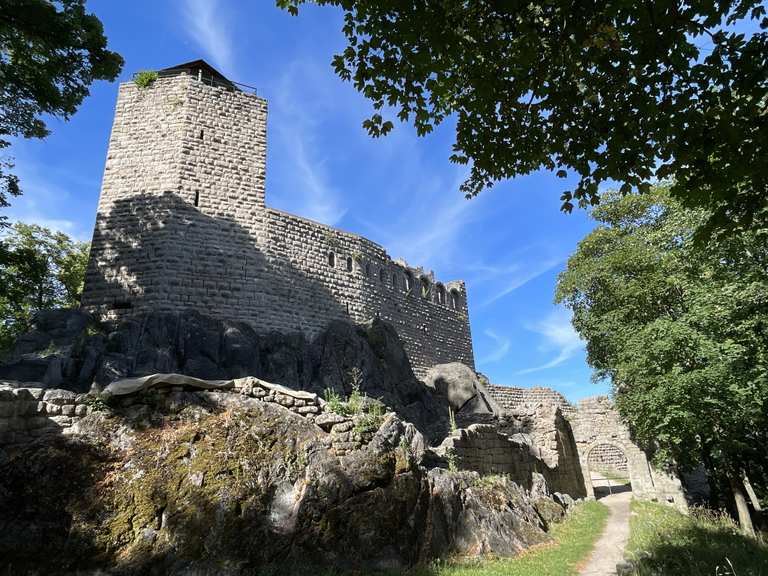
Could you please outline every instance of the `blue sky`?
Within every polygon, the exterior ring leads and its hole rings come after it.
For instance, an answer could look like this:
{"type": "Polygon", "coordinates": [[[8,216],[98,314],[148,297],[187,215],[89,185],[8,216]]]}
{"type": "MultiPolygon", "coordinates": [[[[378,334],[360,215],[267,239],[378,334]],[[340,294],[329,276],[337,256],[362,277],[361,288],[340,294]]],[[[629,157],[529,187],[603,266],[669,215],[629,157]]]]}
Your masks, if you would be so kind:
{"type": "MultiPolygon", "coordinates": [[[[427,138],[418,138],[409,126],[400,124],[387,138],[372,140],[360,126],[371,110],[369,103],[333,73],[329,60],[344,46],[340,11],[306,6],[297,18],[275,8],[273,0],[185,0],[116,2],[93,0],[87,6],[102,19],[111,48],[122,54],[126,62],[120,81],[128,80],[138,70],[162,68],[202,57],[234,80],[256,86],[269,103],[267,187],[267,204],[366,236],[384,246],[391,255],[434,270],[441,281],[462,278],[467,282],[476,367],[495,383],[526,387],[539,385],[557,389],[572,400],[609,391],[605,384],[592,384],[582,344],[571,328],[568,312],[552,304],[556,278],[576,244],[593,226],[584,212],[561,214],[559,196],[568,183],[544,172],[500,184],[469,202],[457,191],[467,169],[449,163],[454,125],[448,121],[427,138]]],[[[52,135],[45,140],[16,142],[12,150],[25,192],[7,212],[10,217],[59,229],[81,239],[90,240],[118,84],[99,82],[71,121],[51,120],[52,135]]]]}

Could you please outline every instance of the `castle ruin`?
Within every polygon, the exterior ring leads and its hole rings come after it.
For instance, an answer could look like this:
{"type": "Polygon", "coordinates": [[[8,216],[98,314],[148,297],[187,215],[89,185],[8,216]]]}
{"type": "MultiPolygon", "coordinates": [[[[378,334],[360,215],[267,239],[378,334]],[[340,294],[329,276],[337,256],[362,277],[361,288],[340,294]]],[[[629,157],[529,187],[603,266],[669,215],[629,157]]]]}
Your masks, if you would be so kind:
{"type": "Polygon", "coordinates": [[[403,342],[415,373],[420,377],[433,365],[456,360],[474,368],[465,283],[459,280],[441,283],[429,272],[392,259],[381,246],[362,237],[268,207],[265,202],[267,133],[267,102],[255,94],[242,90],[201,59],[161,71],[149,86],[141,87],[132,81],[120,84],[82,300],[83,308],[109,319],[151,310],[174,311],[194,309],[218,318],[248,321],[257,331],[301,332],[311,339],[334,319],[346,319],[360,324],[377,316],[393,324],[403,342]]]}

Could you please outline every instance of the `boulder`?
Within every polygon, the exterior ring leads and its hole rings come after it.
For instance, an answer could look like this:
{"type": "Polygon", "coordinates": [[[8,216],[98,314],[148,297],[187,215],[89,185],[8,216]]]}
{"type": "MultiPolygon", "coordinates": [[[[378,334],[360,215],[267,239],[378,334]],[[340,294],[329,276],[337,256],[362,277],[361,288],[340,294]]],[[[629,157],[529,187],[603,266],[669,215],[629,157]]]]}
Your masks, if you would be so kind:
{"type": "Polygon", "coordinates": [[[461,363],[456,362],[437,365],[429,370],[424,380],[425,384],[439,395],[446,399],[455,414],[477,414],[500,415],[501,411],[486,388],[472,369],[461,363]]]}

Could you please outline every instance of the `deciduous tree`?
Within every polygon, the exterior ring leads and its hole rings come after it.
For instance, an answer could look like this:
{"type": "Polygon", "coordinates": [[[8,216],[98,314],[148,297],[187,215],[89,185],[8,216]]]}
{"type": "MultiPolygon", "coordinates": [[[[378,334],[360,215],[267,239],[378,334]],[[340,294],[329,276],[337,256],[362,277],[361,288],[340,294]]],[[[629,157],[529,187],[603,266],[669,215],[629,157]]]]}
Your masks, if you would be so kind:
{"type": "Polygon", "coordinates": [[[79,306],[89,251],[89,243],[74,241],[65,234],[48,230],[39,226],[16,223],[0,241],[0,326],[0,350],[7,348],[18,334],[25,330],[31,317],[36,311],[58,307],[74,307],[79,306]]]}
{"type": "MultiPolygon", "coordinates": [[[[107,43],[100,20],[85,10],[85,0],[3,0],[0,4],[0,150],[10,145],[9,137],[42,138],[49,133],[43,117],[47,115],[68,119],[89,93],[89,86],[95,80],[115,80],[124,62],[118,54],[107,49],[107,43]]],[[[13,161],[7,156],[0,159],[0,207],[8,206],[8,196],[20,194],[19,178],[12,173],[13,161]]]]}
{"type": "Polygon", "coordinates": [[[392,130],[391,114],[414,125],[421,136],[451,116],[457,120],[453,162],[471,165],[471,172],[461,189],[471,197],[497,181],[545,168],[562,177],[576,176],[577,185],[562,192],[563,209],[570,211],[575,203],[584,206],[597,203],[602,181],[622,182],[621,191],[646,190],[653,178],[675,178],[672,193],[689,205],[709,208],[708,229],[746,228],[768,230],[768,117],[765,104],[768,92],[768,20],[761,0],[684,2],[677,0],[526,1],[408,0],[277,0],[277,4],[295,14],[305,2],[342,8],[347,47],[332,60],[338,76],[350,82],[373,103],[376,112],[363,124],[374,137],[392,130]],[[755,34],[744,34],[736,28],[756,27],[755,34]]]}
{"type": "MultiPolygon", "coordinates": [[[[738,501],[743,498],[742,478],[745,473],[765,484],[768,460],[764,446],[768,445],[768,246],[757,234],[744,233],[714,240],[705,246],[692,240],[696,228],[710,216],[706,211],[687,209],[669,195],[669,187],[663,185],[642,196],[609,195],[591,212],[598,225],[579,245],[559,279],[556,299],[573,310],[573,326],[587,343],[588,362],[596,371],[596,377],[610,379],[618,408],[641,444],[655,453],[656,459],[690,467],[703,462],[712,476],[731,486],[738,501]]],[[[740,508],[742,525],[749,527],[749,516],[740,508]]]]}

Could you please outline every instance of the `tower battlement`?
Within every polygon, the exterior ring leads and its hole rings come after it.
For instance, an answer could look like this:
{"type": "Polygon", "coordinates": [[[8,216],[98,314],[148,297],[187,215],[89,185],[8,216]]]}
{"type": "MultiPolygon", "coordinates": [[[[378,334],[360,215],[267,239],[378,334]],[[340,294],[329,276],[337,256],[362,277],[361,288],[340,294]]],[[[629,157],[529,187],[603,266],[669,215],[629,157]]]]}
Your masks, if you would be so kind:
{"type": "Polygon", "coordinates": [[[247,321],[260,331],[302,332],[311,338],[336,318],[362,322],[378,316],[392,323],[403,341],[415,372],[421,376],[432,365],[456,360],[474,367],[465,285],[462,281],[438,282],[432,273],[392,259],[381,246],[364,238],[268,207],[265,200],[267,101],[257,96],[240,90],[204,62],[198,61],[168,69],[151,85],[142,89],[131,81],[120,85],[83,296],[83,307],[110,318],[144,311],[194,309],[217,317],[247,321]]]}

